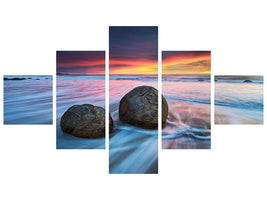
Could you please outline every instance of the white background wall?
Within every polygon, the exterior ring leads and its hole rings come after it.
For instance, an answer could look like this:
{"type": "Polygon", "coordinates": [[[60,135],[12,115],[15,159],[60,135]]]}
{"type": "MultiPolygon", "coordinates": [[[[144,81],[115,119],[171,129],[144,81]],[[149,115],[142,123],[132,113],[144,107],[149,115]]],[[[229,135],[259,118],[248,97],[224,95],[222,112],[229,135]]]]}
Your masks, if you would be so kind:
{"type": "MultiPolygon", "coordinates": [[[[242,125],[212,126],[212,150],[160,150],[159,155],[159,175],[108,175],[108,150],[56,150],[56,125],[24,126],[4,125],[1,121],[0,142],[0,199],[6,199],[107,199],[179,199],[183,200],[200,199],[210,200],[227,199],[267,199],[266,184],[267,175],[266,170],[267,130],[265,125],[242,125]]],[[[159,27],[159,50],[212,50],[212,75],[219,75],[262,75],[266,74],[266,21],[267,15],[265,1],[226,1],[194,1],[190,0],[182,1],[145,1],[136,0],[131,2],[121,1],[68,1],[20,1],[1,1],[0,12],[1,27],[0,36],[0,55],[1,75],[28,74],[55,75],[56,69],[56,50],[108,50],[108,26],[123,25],[131,26],[136,25],[153,25],[159,27]]],[[[3,96],[1,91],[0,102],[3,103],[3,96]]],[[[3,87],[3,82],[1,77],[0,86],[3,87]]],[[[3,114],[3,104],[0,109],[3,114]]],[[[4,121],[1,113],[0,120],[4,121]]]]}

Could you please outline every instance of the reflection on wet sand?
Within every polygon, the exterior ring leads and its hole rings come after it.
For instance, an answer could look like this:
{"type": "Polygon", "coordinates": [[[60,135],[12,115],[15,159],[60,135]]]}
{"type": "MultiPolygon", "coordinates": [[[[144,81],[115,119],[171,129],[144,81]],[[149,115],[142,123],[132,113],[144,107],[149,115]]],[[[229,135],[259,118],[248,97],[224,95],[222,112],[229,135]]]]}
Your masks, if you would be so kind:
{"type": "Polygon", "coordinates": [[[163,128],[163,141],[162,143],[163,149],[177,149],[175,148],[184,149],[203,149],[210,148],[210,105],[200,104],[195,104],[178,101],[169,104],[169,114],[168,119],[166,124],[163,128]]]}
{"type": "Polygon", "coordinates": [[[166,125],[163,126],[162,135],[162,149],[209,149],[210,147],[211,126],[210,117],[210,75],[201,75],[201,82],[199,82],[199,75],[194,75],[180,76],[178,75],[169,77],[169,76],[164,77],[162,85],[162,91],[167,100],[169,107],[169,113],[166,125]]]}

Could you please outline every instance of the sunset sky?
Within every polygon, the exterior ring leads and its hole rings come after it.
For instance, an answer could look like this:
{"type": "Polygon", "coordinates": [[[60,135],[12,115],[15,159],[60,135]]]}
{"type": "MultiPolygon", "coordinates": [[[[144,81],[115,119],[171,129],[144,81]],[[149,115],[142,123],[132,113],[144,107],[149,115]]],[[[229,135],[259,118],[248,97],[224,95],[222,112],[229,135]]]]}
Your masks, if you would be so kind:
{"type": "Polygon", "coordinates": [[[105,74],[105,51],[57,51],[57,73],[76,74],[105,74]]]}
{"type": "Polygon", "coordinates": [[[210,74],[211,67],[211,56],[210,51],[163,51],[162,54],[162,73],[165,74],[210,74]]]}
{"type": "Polygon", "coordinates": [[[110,74],[158,74],[158,27],[134,27],[109,27],[109,70],[110,74]]]}

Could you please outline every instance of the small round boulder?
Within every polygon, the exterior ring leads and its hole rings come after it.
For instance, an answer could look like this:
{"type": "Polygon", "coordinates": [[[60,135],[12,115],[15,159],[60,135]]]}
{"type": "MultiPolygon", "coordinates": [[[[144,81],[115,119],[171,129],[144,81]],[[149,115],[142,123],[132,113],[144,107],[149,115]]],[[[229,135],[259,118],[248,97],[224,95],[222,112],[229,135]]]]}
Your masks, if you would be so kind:
{"type": "MultiPolygon", "coordinates": [[[[105,109],[101,107],[96,106],[89,104],[84,104],[82,105],[75,105],[71,107],[65,112],[61,118],[60,125],[63,132],[68,133],[75,136],[83,138],[95,138],[104,137],[105,135],[105,109]]],[[[113,121],[110,115],[109,116],[109,131],[111,132],[113,128],[113,121]]]]}
{"type": "MultiPolygon", "coordinates": [[[[121,99],[119,107],[119,117],[121,121],[129,123],[129,124],[143,128],[152,129],[158,129],[158,90],[153,87],[149,86],[140,86],[135,88],[128,93],[121,99]]],[[[162,96],[162,121],[163,125],[166,122],[168,114],[168,105],[166,99],[162,96]]]]}

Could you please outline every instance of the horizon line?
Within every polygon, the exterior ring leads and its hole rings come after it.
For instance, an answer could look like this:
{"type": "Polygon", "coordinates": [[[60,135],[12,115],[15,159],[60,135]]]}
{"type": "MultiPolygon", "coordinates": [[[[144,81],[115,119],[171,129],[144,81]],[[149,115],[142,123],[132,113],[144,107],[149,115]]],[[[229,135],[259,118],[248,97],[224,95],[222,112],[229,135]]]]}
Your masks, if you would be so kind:
{"type": "MultiPolygon", "coordinates": [[[[176,74],[167,74],[163,73],[162,76],[165,75],[211,75],[211,73],[201,73],[203,74],[196,73],[192,73],[188,74],[190,73],[179,74],[175,73],[176,74]]],[[[69,73],[56,73],[56,75],[106,75],[104,74],[85,74],[69,73]]],[[[108,74],[111,75],[159,75],[157,74],[108,74]]]]}

